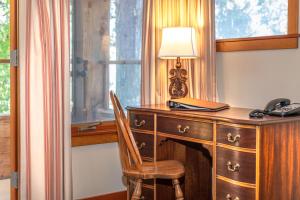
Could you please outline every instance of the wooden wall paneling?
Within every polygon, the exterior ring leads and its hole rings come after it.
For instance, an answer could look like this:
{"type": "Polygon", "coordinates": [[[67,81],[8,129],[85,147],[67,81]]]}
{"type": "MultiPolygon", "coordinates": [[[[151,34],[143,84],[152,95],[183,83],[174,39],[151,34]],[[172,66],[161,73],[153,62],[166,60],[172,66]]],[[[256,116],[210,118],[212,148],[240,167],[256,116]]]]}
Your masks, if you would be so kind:
{"type": "Polygon", "coordinates": [[[212,200],[212,157],[211,152],[213,147],[208,145],[204,147],[200,144],[194,143],[186,143],[186,156],[185,167],[186,171],[185,178],[185,189],[184,191],[185,199],[192,200],[197,200],[201,198],[201,200],[212,200]]]}
{"type": "MultiPolygon", "coordinates": [[[[185,160],[186,158],[185,154],[186,150],[185,146],[181,144],[175,142],[170,139],[164,138],[166,137],[157,136],[156,154],[157,158],[156,156],[157,161],[164,160],[177,160],[185,164],[185,160]]],[[[171,200],[175,199],[174,191],[172,183],[172,181],[170,180],[157,179],[156,182],[156,199],[159,200],[171,200]]],[[[181,187],[182,185],[182,189],[184,192],[184,179],[180,179],[181,187]]]]}
{"type": "Polygon", "coordinates": [[[6,178],[8,178],[10,175],[10,170],[11,172],[10,165],[11,167],[10,154],[11,154],[10,141],[11,137],[10,136],[10,117],[8,116],[0,116],[0,180],[6,178]]]}
{"type": "MultiPolygon", "coordinates": [[[[213,145],[203,145],[196,143],[177,140],[159,136],[157,138],[157,160],[178,160],[184,163],[186,172],[184,179],[181,179],[181,187],[183,188],[185,199],[194,200],[198,200],[200,196],[202,200],[207,200],[213,199],[212,198],[212,151],[213,145]]],[[[163,200],[174,199],[174,194],[172,185],[171,181],[161,180],[156,180],[157,200],[163,200]]]]}
{"type": "Polygon", "coordinates": [[[259,199],[264,200],[266,199],[279,200],[285,199],[296,200],[300,198],[300,153],[299,149],[300,145],[300,121],[296,122],[292,122],[270,125],[266,125],[261,128],[260,157],[260,189],[259,187],[260,195],[259,199]]]}

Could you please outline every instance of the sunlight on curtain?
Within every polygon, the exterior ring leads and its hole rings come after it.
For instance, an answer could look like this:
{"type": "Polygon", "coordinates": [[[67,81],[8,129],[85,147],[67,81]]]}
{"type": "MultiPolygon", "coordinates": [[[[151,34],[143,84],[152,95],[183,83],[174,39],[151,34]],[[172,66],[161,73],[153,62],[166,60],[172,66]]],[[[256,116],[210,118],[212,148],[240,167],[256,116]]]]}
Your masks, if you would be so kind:
{"type": "Polygon", "coordinates": [[[156,104],[165,103],[170,98],[168,92],[169,81],[168,78],[170,69],[174,67],[176,61],[172,60],[162,60],[157,57],[161,42],[161,33],[163,27],[182,26],[190,26],[195,28],[198,45],[198,49],[200,52],[200,58],[193,60],[183,60],[183,66],[188,72],[188,80],[189,92],[188,97],[198,98],[206,100],[215,100],[216,96],[215,54],[214,10],[214,0],[188,0],[184,1],[180,0],[145,0],[144,12],[143,35],[142,60],[142,104],[156,104]]]}

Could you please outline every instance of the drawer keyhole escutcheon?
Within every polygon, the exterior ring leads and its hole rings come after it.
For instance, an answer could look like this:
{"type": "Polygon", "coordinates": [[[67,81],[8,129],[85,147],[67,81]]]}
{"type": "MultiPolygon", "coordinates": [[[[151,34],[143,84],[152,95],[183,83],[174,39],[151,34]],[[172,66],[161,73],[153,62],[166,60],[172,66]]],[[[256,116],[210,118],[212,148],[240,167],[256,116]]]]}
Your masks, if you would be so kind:
{"type": "Polygon", "coordinates": [[[229,194],[226,195],[226,200],[240,200],[239,197],[231,198],[233,197],[229,194]]]}
{"type": "Polygon", "coordinates": [[[240,166],[238,163],[234,165],[230,162],[232,161],[228,161],[227,164],[227,170],[233,172],[239,172],[240,166]]]}
{"type": "Polygon", "coordinates": [[[143,127],[141,126],[145,125],[146,121],[145,123],[145,120],[143,120],[139,122],[138,122],[137,118],[135,121],[134,119],[134,125],[137,127],[143,127]]]}
{"type": "Polygon", "coordinates": [[[235,136],[234,136],[230,133],[228,133],[227,136],[227,141],[233,143],[239,142],[240,138],[240,135],[239,134],[235,136]]]}
{"type": "Polygon", "coordinates": [[[137,143],[137,147],[140,151],[142,149],[147,145],[145,144],[147,143],[143,142],[139,145],[138,141],[137,143]]]}
{"type": "Polygon", "coordinates": [[[182,134],[187,133],[190,128],[191,127],[187,126],[183,128],[182,129],[182,125],[179,125],[177,126],[178,132],[182,134]]]}

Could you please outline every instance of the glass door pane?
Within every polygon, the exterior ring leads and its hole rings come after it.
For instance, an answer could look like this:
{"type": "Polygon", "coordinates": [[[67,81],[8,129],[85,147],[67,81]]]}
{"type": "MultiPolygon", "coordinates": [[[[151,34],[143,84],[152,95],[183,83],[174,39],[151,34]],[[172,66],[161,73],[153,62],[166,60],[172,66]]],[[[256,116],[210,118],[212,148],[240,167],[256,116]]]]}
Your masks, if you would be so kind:
{"type": "Polygon", "coordinates": [[[10,0],[0,0],[0,200],[10,200],[10,173],[11,169],[10,158],[10,138],[11,140],[10,133],[10,63],[10,26],[10,0]]]}

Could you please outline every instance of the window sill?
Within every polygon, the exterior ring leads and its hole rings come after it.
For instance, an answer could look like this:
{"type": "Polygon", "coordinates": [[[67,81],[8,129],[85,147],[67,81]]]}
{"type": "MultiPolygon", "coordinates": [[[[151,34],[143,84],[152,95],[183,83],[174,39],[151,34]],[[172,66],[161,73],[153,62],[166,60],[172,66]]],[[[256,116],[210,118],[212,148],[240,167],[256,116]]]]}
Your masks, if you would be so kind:
{"type": "Polygon", "coordinates": [[[241,51],[262,50],[283,49],[294,49],[298,48],[298,42],[299,34],[289,34],[291,35],[275,36],[259,37],[255,38],[251,38],[231,39],[217,40],[216,45],[217,52],[228,52],[241,51]]]}
{"type": "Polygon", "coordinates": [[[105,122],[93,125],[89,124],[72,124],[72,147],[84,146],[89,145],[102,144],[109,143],[113,143],[118,141],[117,133],[117,129],[114,121],[109,121],[111,122],[105,122]]]}

